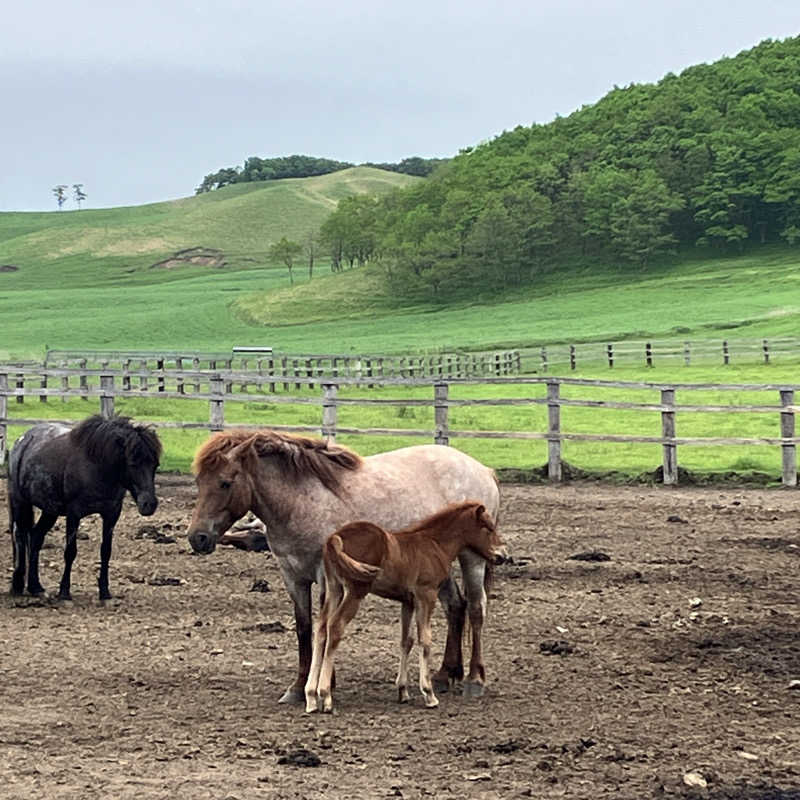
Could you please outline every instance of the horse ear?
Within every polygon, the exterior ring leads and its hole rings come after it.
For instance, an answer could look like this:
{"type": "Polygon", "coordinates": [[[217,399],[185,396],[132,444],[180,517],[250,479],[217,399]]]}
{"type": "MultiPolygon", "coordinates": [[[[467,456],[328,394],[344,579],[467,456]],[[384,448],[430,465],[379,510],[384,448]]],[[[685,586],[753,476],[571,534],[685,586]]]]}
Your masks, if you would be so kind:
{"type": "Polygon", "coordinates": [[[246,460],[250,455],[254,453],[253,441],[250,437],[223,455],[229,462],[242,461],[246,460]]]}
{"type": "Polygon", "coordinates": [[[482,504],[477,505],[475,513],[476,519],[480,520],[486,512],[486,507],[482,504]]]}

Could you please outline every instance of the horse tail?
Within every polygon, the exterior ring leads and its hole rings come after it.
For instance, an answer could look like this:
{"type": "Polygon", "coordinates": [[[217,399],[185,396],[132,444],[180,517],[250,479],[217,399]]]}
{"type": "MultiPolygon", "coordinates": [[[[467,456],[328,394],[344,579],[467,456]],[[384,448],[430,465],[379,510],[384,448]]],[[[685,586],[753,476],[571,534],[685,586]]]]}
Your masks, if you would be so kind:
{"type": "Polygon", "coordinates": [[[324,556],[327,563],[331,565],[336,573],[350,580],[363,583],[371,583],[381,571],[380,567],[356,560],[345,552],[342,538],[337,534],[333,534],[328,539],[325,546],[324,556]]]}

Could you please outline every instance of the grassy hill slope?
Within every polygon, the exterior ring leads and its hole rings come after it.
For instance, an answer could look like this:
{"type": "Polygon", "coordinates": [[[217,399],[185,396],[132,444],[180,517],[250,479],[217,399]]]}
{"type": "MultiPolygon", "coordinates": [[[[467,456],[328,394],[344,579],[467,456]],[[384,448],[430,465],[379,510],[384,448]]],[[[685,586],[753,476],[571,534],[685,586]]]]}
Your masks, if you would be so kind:
{"type": "MultiPolygon", "coordinates": [[[[136,207],[40,213],[0,213],[0,263],[18,266],[19,272],[3,273],[0,291],[10,288],[45,288],[56,283],[72,287],[112,285],[120,283],[152,283],[176,278],[173,270],[149,270],[150,266],[181,250],[198,246],[222,251],[229,270],[268,265],[266,254],[270,244],[284,236],[299,241],[311,229],[317,228],[342,197],[358,193],[380,194],[419,180],[413,177],[366,167],[358,167],[318,177],[236,185],[194,197],[136,207]]],[[[180,277],[209,270],[197,267],[181,268],[180,277]]]]}

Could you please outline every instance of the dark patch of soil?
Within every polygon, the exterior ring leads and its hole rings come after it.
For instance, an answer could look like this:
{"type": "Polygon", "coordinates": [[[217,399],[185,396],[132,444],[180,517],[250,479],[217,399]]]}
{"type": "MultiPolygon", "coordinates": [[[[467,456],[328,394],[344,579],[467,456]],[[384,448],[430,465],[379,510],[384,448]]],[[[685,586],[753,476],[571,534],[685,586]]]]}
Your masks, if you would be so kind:
{"type": "Polygon", "coordinates": [[[17,271],[20,269],[18,266],[9,264],[2,264],[0,267],[0,273],[8,273],[17,271]]]}
{"type": "Polygon", "coordinates": [[[151,268],[172,269],[189,265],[195,265],[210,266],[216,268],[222,268],[226,263],[224,254],[222,251],[212,248],[196,247],[178,251],[168,258],[151,265],[151,268]]]}
{"type": "MultiPolygon", "coordinates": [[[[613,486],[579,481],[563,485],[502,485],[501,531],[510,557],[496,566],[483,642],[489,690],[480,700],[448,692],[436,710],[425,709],[417,691],[408,706],[395,703],[400,607],[380,598],[366,598],[337,655],[336,714],[321,716],[276,702],[297,671],[293,609],[272,555],[223,547],[207,557],[193,556],[184,535],[196,491],[191,479],[165,475],[159,481],[160,505],[146,537],[138,533],[145,523],[128,499],[116,530],[111,568],[112,602],[98,603],[96,578],[101,532],[99,518],[86,519],[73,574],[73,603],[54,603],[0,596],[0,684],[4,715],[0,731],[0,795],[7,800],[35,797],[132,800],[183,796],[198,800],[225,798],[474,798],[735,798],[739,800],[800,799],[800,694],[791,684],[800,678],[800,574],[797,557],[800,491],[714,487],[613,486]],[[612,562],[569,560],[574,553],[613,552],[612,562]],[[270,583],[271,592],[250,591],[258,580],[270,583]],[[167,531],[178,543],[155,545],[167,531]],[[669,523],[670,514],[691,521],[688,525],[669,523]]],[[[59,546],[42,554],[42,581],[51,592],[57,590],[62,565],[63,527],[47,537],[59,546]]],[[[439,608],[434,617],[434,659],[440,660],[446,624],[439,608]]],[[[7,535],[0,550],[6,583],[10,579],[11,553],[7,535]]],[[[5,482],[0,481],[0,532],[7,526],[5,482]]]]}

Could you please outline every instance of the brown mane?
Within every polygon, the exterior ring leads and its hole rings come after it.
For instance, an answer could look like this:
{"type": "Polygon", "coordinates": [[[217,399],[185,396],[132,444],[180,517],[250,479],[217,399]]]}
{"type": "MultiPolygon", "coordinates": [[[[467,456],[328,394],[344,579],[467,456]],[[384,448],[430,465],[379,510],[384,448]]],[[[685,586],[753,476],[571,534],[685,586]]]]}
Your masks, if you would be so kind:
{"type": "Polygon", "coordinates": [[[484,504],[476,501],[467,501],[460,503],[453,503],[406,528],[393,532],[397,534],[408,534],[441,527],[446,527],[457,517],[468,511],[473,511],[484,504]]]}
{"type": "Polygon", "coordinates": [[[339,487],[341,470],[355,471],[359,469],[363,462],[360,456],[353,451],[340,445],[332,445],[321,439],[316,439],[268,430],[255,431],[237,430],[216,433],[198,450],[193,463],[194,474],[217,468],[223,455],[235,447],[249,440],[253,450],[259,457],[273,456],[280,459],[294,481],[309,475],[315,477],[327,488],[335,493],[339,487]]]}

